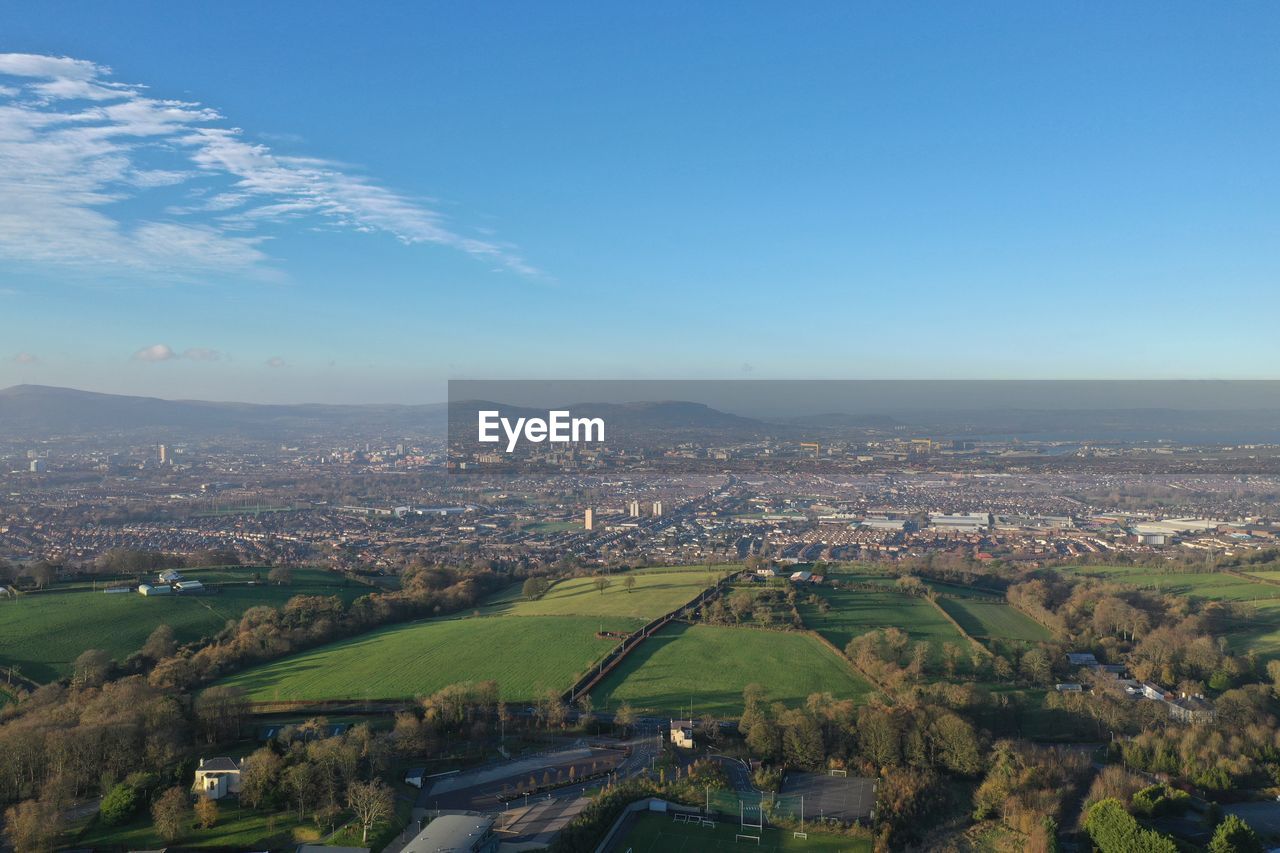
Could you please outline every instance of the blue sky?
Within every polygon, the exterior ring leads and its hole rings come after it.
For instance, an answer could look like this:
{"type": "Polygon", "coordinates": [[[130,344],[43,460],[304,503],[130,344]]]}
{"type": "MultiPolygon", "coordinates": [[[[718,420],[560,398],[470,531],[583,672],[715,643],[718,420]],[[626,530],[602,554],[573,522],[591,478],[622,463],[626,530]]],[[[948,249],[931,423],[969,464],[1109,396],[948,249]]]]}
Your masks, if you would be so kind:
{"type": "Polygon", "coordinates": [[[46,3],[0,6],[0,387],[24,381],[157,396],[274,401],[423,401],[441,398],[444,378],[1276,378],[1280,275],[1279,7],[1272,4],[645,3],[641,4],[46,3]]]}

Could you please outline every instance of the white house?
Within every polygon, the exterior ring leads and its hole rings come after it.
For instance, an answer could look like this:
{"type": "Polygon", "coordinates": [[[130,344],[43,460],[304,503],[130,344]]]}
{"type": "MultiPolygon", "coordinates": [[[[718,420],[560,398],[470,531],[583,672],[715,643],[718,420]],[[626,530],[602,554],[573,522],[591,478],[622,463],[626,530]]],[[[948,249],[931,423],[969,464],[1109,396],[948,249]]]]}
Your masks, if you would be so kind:
{"type": "Polygon", "coordinates": [[[238,794],[240,790],[241,776],[240,768],[233,759],[225,757],[217,757],[209,759],[201,759],[198,767],[195,772],[195,779],[192,790],[196,794],[218,800],[230,794],[238,794]]]}
{"type": "Polygon", "coordinates": [[[694,749],[694,741],[693,736],[694,728],[694,724],[692,720],[670,720],[670,742],[674,745],[681,748],[690,749],[694,749]]]}

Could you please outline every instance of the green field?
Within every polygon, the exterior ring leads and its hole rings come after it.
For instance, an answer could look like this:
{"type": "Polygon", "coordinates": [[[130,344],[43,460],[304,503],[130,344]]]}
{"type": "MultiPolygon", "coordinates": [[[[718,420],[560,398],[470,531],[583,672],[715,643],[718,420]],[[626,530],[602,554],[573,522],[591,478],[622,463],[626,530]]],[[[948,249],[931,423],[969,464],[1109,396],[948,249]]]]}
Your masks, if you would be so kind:
{"type": "Polygon", "coordinates": [[[817,606],[806,604],[800,606],[801,616],[807,627],[815,630],[839,648],[843,650],[852,639],[878,628],[897,627],[906,631],[912,641],[926,641],[932,644],[936,653],[940,653],[941,644],[948,641],[963,645],[966,641],[955,628],[926,600],[887,589],[883,591],[871,591],[860,589],[837,589],[823,586],[815,589],[816,593],[830,603],[831,609],[823,614],[817,606]]]}
{"type": "Polygon", "coordinates": [[[872,850],[872,842],[868,839],[808,832],[805,839],[794,838],[792,830],[767,827],[761,831],[741,827],[737,818],[718,818],[715,828],[675,822],[672,816],[652,813],[640,813],[628,831],[610,847],[610,853],[700,853],[704,851],[767,851],[771,853],[865,853],[872,850]],[[761,842],[735,840],[739,833],[758,835],[761,842]]]}
{"type": "Polygon", "coordinates": [[[556,582],[542,598],[531,601],[522,598],[517,587],[489,603],[483,612],[519,616],[542,616],[561,615],[630,618],[648,621],[678,608],[690,601],[719,578],[740,567],[734,566],[713,566],[710,574],[705,566],[644,569],[609,575],[610,586],[602,593],[595,587],[596,577],[577,577],[556,582]],[[630,592],[623,585],[627,576],[635,577],[636,585],[630,592]]]}
{"type": "Polygon", "coordinates": [[[527,701],[552,688],[562,691],[618,641],[596,637],[598,629],[629,632],[642,624],[634,620],[582,616],[504,617],[479,616],[466,618],[440,619],[392,626],[248,669],[219,683],[245,687],[253,701],[405,698],[428,694],[452,683],[497,680],[507,701],[527,701]]]}
{"type": "Polygon", "coordinates": [[[1233,649],[1240,653],[1254,651],[1265,658],[1273,658],[1280,657],[1280,600],[1270,600],[1259,602],[1251,606],[1249,614],[1244,618],[1235,620],[1224,633],[1230,642],[1233,649]]]}
{"type": "Polygon", "coordinates": [[[1047,629],[1007,603],[969,599],[939,598],[938,603],[971,636],[983,639],[1005,639],[1034,642],[1051,640],[1051,634],[1047,629]]]}
{"type": "Polygon", "coordinates": [[[851,671],[848,665],[811,636],[800,633],[678,623],[671,624],[638,646],[593,692],[597,708],[614,708],[625,700],[638,710],[672,712],[687,711],[692,698],[695,717],[707,713],[722,717],[735,717],[741,712],[743,687],[754,682],[764,686],[770,699],[798,705],[813,692],[829,692],[839,698],[861,698],[873,689],[851,671]]]}
{"type": "Polygon", "coordinates": [[[291,586],[254,585],[227,586],[215,593],[146,597],[133,593],[111,594],[89,591],[29,594],[10,601],[0,601],[0,665],[16,665],[26,677],[44,683],[69,674],[73,660],[88,648],[102,648],[119,661],[138,650],[152,631],[161,623],[172,626],[179,642],[190,642],[215,634],[230,620],[237,619],[249,608],[261,605],[278,607],[297,594],[338,595],[349,601],[370,591],[359,583],[344,587],[331,585],[334,575],[320,570],[295,570],[295,580],[291,586]]]}
{"type": "Polygon", "coordinates": [[[583,525],[581,521],[537,521],[522,525],[522,530],[527,533],[540,534],[551,534],[574,530],[583,530],[583,525]]]}
{"type": "MultiPolygon", "coordinates": [[[[869,583],[893,589],[902,575],[884,573],[876,570],[873,566],[857,565],[849,565],[829,569],[826,573],[826,577],[838,582],[851,583],[869,583]]],[[[948,582],[920,578],[924,585],[941,594],[969,598],[987,599],[1001,597],[997,592],[948,582]]]]}
{"type": "MultiPolygon", "coordinates": [[[[317,842],[321,834],[310,820],[299,821],[296,811],[290,810],[272,815],[237,806],[233,799],[222,801],[219,822],[209,829],[201,829],[191,824],[178,843],[184,848],[259,849],[292,849],[301,841],[317,842]]],[[[119,827],[106,827],[92,819],[75,839],[76,846],[102,849],[161,850],[167,845],[156,833],[149,815],[144,815],[119,827]]]]}
{"type": "Polygon", "coordinates": [[[1241,577],[1220,572],[1171,572],[1145,567],[1113,566],[1072,566],[1059,569],[1064,573],[1093,577],[1166,593],[1201,599],[1215,599],[1241,601],[1280,599],[1280,586],[1251,581],[1241,577]]]}

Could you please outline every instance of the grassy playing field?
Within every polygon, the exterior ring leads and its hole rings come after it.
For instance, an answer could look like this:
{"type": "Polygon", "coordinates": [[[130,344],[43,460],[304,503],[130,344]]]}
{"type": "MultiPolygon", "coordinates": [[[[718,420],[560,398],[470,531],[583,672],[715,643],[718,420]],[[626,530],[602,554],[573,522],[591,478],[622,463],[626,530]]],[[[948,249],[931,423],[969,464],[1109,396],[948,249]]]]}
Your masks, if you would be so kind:
{"type": "Polygon", "coordinates": [[[735,717],[742,711],[742,689],[753,681],[764,686],[770,699],[798,705],[813,692],[829,692],[840,698],[861,698],[872,689],[817,640],[805,634],[717,626],[673,623],[644,642],[592,692],[597,708],[615,708],[624,700],[637,709],[678,713],[682,707],[687,711],[691,698],[695,715],[708,713],[721,717],[735,717]]]}
{"type": "Polygon", "coordinates": [[[710,572],[703,566],[690,567],[645,569],[609,575],[610,586],[602,593],[595,587],[596,577],[572,578],[556,582],[542,598],[530,601],[518,596],[518,587],[510,594],[497,599],[485,608],[485,612],[527,616],[569,615],[632,618],[648,621],[684,605],[721,577],[739,566],[714,566],[710,572]],[[623,586],[626,576],[635,577],[636,585],[629,591],[623,586]]]}
{"type": "Polygon", "coordinates": [[[1033,642],[1050,640],[1051,634],[1047,629],[1007,603],[969,599],[937,598],[939,605],[972,636],[985,639],[1009,639],[1033,642]]]}
{"type": "Polygon", "coordinates": [[[758,830],[740,827],[738,819],[717,819],[716,827],[710,828],[697,824],[675,822],[672,816],[655,813],[643,813],[638,815],[631,827],[611,848],[611,853],[698,853],[716,851],[765,851],[769,853],[861,853],[872,850],[871,840],[838,835],[831,835],[808,832],[806,839],[795,838],[792,831],[771,827],[758,830]],[[739,833],[759,836],[759,841],[736,839],[739,833]]]}
{"type": "Polygon", "coordinates": [[[822,586],[813,590],[832,606],[825,614],[817,606],[806,604],[799,606],[804,623],[843,650],[853,638],[878,628],[897,627],[906,631],[912,641],[929,641],[938,653],[942,643],[948,641],[963,645],[966,641],[956,630],[928,601],[890,590],[872,591],[860,589],[838,589],[822,586]]]}
{"type": "Polygon", "coordinates": [[[138,650],[152,631],[160,624],[170,624],[180,642],[190,642],[216,633],[231,619],[238,619],[248,608],[260,605],[279,606],[296,594],[338,595],[349,601],[370,591],[365,585],[332,586],[328,572],[322,583],[308,581],[309,575],[299,570],[292,586],[246,585],[224,587],[219,593],[146,597],[133,593],[111,594],[89,591],[31,594],[9,601],[0,601],[0,665],[16,665],[24,675],[41,683],[67,675],[75,658],[89,648],[102,648],[119,660],[138,650]]]}
{"type": "Polygon", "coordinates": [[[1110,566],[1063,567],[1060,571],[1104,579],[1170,594],[1182,595],[1202,599],[1219,599],[1241,601],[1280,599],[1280,586],[1251,581],[1241,577],[1218,572],[1164,572],[1146,567],[1110,566]]]}
{"type": "Polygon", "coordinates": [[[248,669],[221,682],[245,688],[253,701],[330,699],[399,698],[427,694],[455,682],[497,680],[507,701],[528,701],[549,689],[566,690],[574,678],[616,644],[616,640],[596,638],[598,629],[629,632],[642,624],[635,620],[576,616],[519,617],[478,617],[432,620],[392,626],[248,669]]]}

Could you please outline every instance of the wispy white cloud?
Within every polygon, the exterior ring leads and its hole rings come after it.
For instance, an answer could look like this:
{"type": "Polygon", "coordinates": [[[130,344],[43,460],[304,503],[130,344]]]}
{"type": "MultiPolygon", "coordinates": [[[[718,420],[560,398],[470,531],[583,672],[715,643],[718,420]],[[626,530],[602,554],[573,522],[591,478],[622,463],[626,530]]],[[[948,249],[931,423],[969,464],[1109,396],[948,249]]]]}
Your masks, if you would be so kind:
{"type": "Polygon", "coordinates": [[[151,346],[145,347],[135,352],[131,360],[147,362],[161,362],[173,360],[179,357],[177,353],[170,347],[164,344],[156,344],[151,346]]]}
{"type": "Polygon", "coordinates": [[[190,347],[180,352],[165,344],[156,344],[138,350],[131,356],[131,360],[147,362],[162,362],[183,359],[206,362],[223,360],[225,354],[216,349],[201,347],[190,347]]]}
{"type": "Polygon", "coordinates": [[[39,363],[40,359],[36,355],[29,352],[20,352],[13,357],[12,361],[17,364],[22,365],[34,365],[39,363]]]}
{"type": "Polygon", "coordinates": [[[345,165],[319,159],[279,154],[263,143],[247,141],[243,130],[228,125],[219,111],[194,102],[151,97],[143,86],[115,81],[109,68],[80,59],[24,54],[0,54],[0,231],[0,257],[46,264],[67,264],[169,274],[260,271],[270,266],[265,246],[271,227],[301,220],[360,231],[388,233],[406,244],[434,244],[458,250],[524,275],[538,274],[513,248],[492,238],[464,235],[428,204],[380,185],[345,165]]]}
{"type": "Polygon", "coordinates": [[[288,365],[283,358],[277,356],[269,358],[265,363],[269,368],[282,368],[288,365]]]}

